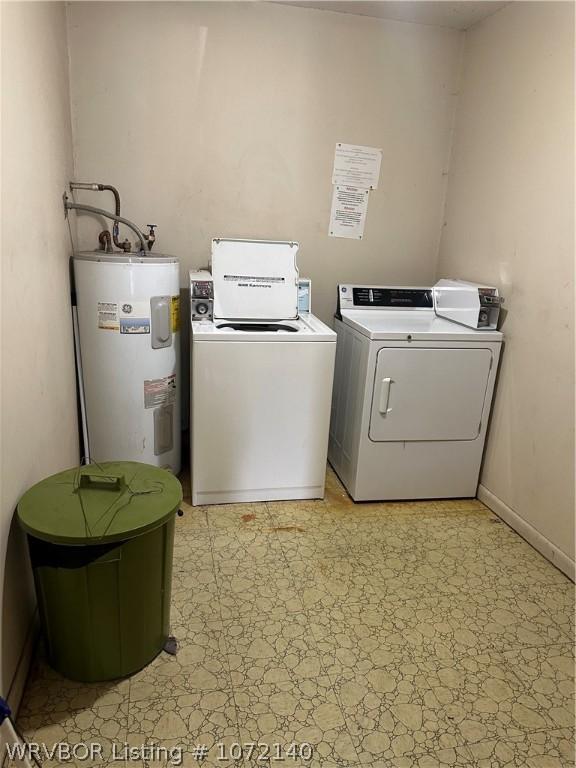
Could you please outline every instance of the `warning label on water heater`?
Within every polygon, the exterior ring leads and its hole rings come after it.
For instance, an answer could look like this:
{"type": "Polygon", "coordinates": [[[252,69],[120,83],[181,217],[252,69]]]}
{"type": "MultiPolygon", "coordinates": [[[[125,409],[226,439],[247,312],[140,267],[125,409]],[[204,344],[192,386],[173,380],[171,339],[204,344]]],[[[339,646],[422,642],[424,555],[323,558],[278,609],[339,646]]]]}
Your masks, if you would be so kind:
{"type": "Polygon", "coordinates": [[[103,329],[117,331],[120,329],[118,307],[118,303],[98,302],[97,308],[98,320],[98,328],[103,329]]]}
{"type": "Polygon", "coordinates": [[[119,314],[120,330],[120,334],[150,334],[150,304],[146,301],[136,301],[130,300],[120,304],[119,314]]]}
{"type": "Polygon", "coordinates": [[[171,375],[163,378],[144,381],[144,404],[146,409],[154,408],[160,406],[174,403],[176,398],[176,374],[171,375]]]}
{"type": "Polygon", "coordinates": [[[180,296],[171,296],[171,324],[172,332],[175,333],[180,330],[180,296]]]}
{"type": "Polygon", "coordinates": [[[125,335],[133,335],[150,334],[151,330],[150,311],[149,301],[138,301],[131,300],[119,303],[111,302],[98,302],[97,308],[98,328],[115,331],[125,335]]]}

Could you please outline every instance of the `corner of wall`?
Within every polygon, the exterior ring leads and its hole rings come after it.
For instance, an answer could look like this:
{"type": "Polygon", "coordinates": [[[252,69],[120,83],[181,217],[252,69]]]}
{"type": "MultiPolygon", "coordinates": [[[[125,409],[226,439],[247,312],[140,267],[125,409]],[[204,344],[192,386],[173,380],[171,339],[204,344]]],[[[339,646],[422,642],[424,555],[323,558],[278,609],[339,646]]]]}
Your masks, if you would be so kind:
{"type": "MultiPolygon", "coordinates": [[[[66,48],[68,103],[68,109],[70,133],[72,143],[71,150],[71,174],[72,178],[68,181],[76,180],[76,170],[78,163],[76,143],[74,139],[76,132],[75,110],[72,98],[72,63],[70,41],[72,2],[64,2],[64,32],[66,48]]],[[[71,241],[71,248],[73,251],[74,241],[77,241],[77,225],[76,216],[68,217],[68,221],[71,241]]]]}
{"type": "Polygon", "coordinates": [[[0,695],[10,697],[11,706],[17,710],[35,644],[37,621],[32,572],[27,555],[26,539],[14,513],[24,491],[41,478],[78,462],[78,433],[76,413],[75,376],[70,309],[69,261],[70,249],[60,198],[71,176],[72,160],[65,4],[56,3],[9,3],[2,6],[3,69],[2,74],[2,201],[5,218],[2,234],[3,281],[2,354],[14,364],[2,368],[2,401],[11,407],[3,408],[0,439],[11,450],[2,452],[2,494],[0,510],[0,695]],[[21,323],[22,295],[27,297],[28,323],[21,323]],[[26,246],[22,248],[22,232],[26,230],[26,246]],[[20,204],[25,195],[27,207],[20,204]]]}
{"type": "Polygon", "coordinates": [[[452,94],[453,102],[449,138],[443,171],[444,181],[443,185],[440,217],[433,270],[434,280],[440,279],[439,270],[442,246],[447,220],[447,211],[449,187],[451,179],[450,174],[452,166],[454,143],[463,83],[467,37],[468,32],[464,29],[461,33],[458,58],[457,73],[455,81],[455,90],[452,94]]]}

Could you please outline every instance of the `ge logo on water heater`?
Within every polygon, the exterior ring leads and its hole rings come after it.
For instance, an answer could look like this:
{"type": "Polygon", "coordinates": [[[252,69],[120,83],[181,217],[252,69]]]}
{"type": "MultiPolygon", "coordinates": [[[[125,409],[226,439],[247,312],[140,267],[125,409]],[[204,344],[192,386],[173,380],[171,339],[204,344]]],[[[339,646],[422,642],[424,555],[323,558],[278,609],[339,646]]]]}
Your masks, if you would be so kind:
{"type": "Polygon", "coordinates": [[[133,308],[131,304],[127,303],[126,303],[122,305],[122,310],[124,313],[129,314],[132,312],[133,308]]]}

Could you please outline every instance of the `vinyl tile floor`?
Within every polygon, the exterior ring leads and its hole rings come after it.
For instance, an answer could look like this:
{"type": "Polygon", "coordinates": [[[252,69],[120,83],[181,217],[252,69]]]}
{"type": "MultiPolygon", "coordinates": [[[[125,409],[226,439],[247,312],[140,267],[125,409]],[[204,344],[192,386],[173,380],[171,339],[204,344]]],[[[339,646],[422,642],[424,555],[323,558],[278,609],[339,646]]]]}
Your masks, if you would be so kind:
{"type": "Polygon", "coordinates": [[[112,745],[130,744],[136,750],[125,766],[168,768],[178,757],[160,749],[144,755],[139,746],[184,747],[183,766],[283,766],[397,768],[449,766],[479,768],[563,768],[574,765],[574,584],[477,500],[353,504],[329,467],[325,500],[185,508],[176,524],[171,623],[180,648],[175,657],[164,653],[130,679],[90,686],[63,679],[37,658],[21,706],[19,726],[33,742],[98,742],[105,756],[66,765],[122,765],[111,757],[112,745]]]}

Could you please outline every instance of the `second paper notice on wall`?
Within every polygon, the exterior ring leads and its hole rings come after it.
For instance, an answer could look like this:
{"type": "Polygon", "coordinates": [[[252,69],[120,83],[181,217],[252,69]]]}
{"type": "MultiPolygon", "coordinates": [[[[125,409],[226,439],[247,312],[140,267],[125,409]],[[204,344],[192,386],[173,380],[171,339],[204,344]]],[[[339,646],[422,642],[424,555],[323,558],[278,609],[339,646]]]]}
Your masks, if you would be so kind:
{"type": "Polygon", "coordinates": [[[333,192],[329,230],[329,236],[357,239],[362,239],[365,225],[370,190],[376,189],[378,185],[382,154],[382,149],[364,146],[336,143],[332,178],[333,192]]]}

